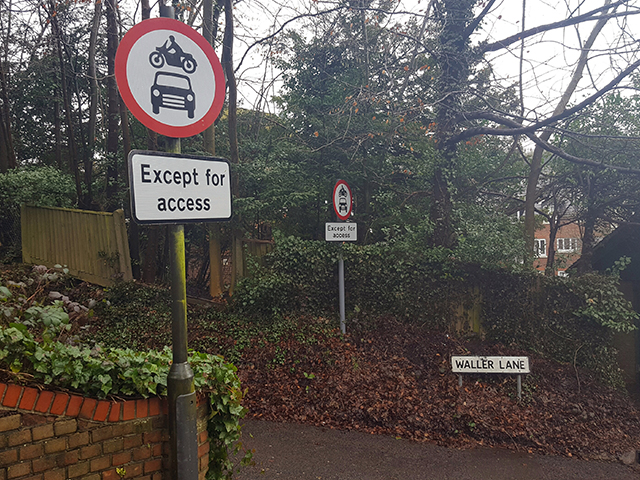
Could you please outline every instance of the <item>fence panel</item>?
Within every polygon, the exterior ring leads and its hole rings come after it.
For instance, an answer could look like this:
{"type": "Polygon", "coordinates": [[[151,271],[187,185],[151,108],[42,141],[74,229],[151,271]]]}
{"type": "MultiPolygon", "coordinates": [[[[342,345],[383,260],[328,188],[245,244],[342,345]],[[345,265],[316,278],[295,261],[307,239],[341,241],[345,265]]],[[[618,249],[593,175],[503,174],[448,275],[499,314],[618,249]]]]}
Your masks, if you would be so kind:
{"type": "Polygon", "coordinates": [[[104,286],[112,285],[116,279],[132,280],[132,273],[124,214],[122,210],[110,213],[47,207],[36,207],[23,205],[21,211],[22,253],[24,263],[41,264],[51,267],[57,264],[66,265],[72,275],[89,282],[104,286]]]}

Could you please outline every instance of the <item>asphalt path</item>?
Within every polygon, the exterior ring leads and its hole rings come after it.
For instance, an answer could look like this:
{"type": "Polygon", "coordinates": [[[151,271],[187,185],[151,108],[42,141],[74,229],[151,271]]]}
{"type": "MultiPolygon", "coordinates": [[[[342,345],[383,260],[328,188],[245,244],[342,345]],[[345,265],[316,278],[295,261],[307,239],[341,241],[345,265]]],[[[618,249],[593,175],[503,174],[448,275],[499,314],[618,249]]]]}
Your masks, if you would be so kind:
{"type": "Polygon", "coordinates": [[[255,449],[253,465],[245,468],[236,476],[237,480],[417,480],[640,480],[640,465],[628,466],[618,463],[579,460],[570,458],[535,455],[499,449],[486,448],[459,450],[385,436],[374,435],[353,431],[341,431],[298,424],[246,420],[243,429],[243,443],[246,448],[255,449]]]}

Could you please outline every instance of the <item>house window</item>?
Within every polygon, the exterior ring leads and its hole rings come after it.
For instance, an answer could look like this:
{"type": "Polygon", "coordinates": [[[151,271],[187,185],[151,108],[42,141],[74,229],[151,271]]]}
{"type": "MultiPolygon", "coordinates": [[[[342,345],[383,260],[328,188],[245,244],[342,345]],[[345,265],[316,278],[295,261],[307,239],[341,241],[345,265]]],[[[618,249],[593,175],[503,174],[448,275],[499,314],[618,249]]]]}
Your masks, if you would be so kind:
{"type": "Polygon", "coordinates": [[[534,242],[534,252],[537,257],[541,257],[546,258],[547,254],[546,239],[535,239],[534,242]]]}
{"type": "Polygon", "coordinates": [[[570,275],[564,270],[560,270],[557,272],[557,276],[562,277],[567,277],[570,275]]]}
{"type": "Polygon", "coordinates": [[[577,252],[578,248],[578,238],[557,238],[557,251],[560,253],[577,252]]]}

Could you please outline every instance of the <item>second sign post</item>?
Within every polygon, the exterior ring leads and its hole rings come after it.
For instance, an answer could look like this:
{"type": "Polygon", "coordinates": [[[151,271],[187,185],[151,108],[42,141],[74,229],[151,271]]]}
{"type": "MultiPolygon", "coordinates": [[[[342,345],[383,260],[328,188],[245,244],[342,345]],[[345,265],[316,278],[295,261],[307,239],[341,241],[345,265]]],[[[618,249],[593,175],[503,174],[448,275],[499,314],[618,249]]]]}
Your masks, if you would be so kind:
{"type": "MultiPolygon", "coordinates": [[[[352,193],[350,188],[346,181],[342,180],[338,180],[335,185],[333,191],[333,205],[337,218],[342,222],[327,222],[325,225],[325,241],[338,241],[340,242],[357,240],[357,224],[345,222],[350,218],[352,212],[353,200],[352,193]]],[[[341,333],[346,334],[345,294],[344,267],[344,262],[341,245],[338,261],[339,295],[340,325],[341,333]]]]}

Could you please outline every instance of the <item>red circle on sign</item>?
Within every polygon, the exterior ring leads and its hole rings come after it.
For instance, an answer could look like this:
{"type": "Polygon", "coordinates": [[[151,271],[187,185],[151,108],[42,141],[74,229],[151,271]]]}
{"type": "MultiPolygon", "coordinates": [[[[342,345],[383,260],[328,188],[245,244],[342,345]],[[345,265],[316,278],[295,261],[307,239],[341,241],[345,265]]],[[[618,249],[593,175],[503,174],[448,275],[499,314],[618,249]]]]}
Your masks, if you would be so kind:
{"type": "Polygon", "coordinates": [[[333,191],[333,202],[334,210],[337,216],[341,220],[346,221],[351,215],[352,210],[353,198],[351,190],[349,186],[346,181],[342,180],[338,180],[335,185],[333,191]],[[336,193],[341,185],[345,187],[348,193],[348,199],[345,199],[347,205],[341,205],[339,200],[336,200],[336,193]],[[346,211],[341,213],[342,206],[343,208],[344,206],[346,211]]]}
{"type": "MultiPolygon", "coordinates": [[[[218,58],[213,49],[203,36],[186,24],[170,18],[156,18],[146,20],[133,26],[125,35],[121,41],[116,53],[115,66],[115,75],[117,84],[123,100],[131,112],[143,125],[160,134],[171,137],[180,138],[193,136],[203,131],[215,121],[223,107],[225,96],[225,85],[223,69],[218,58]],[[177,126],[165,123],[153,117],[142,107],[133,94],[127,70],[127,65],[131,51],[136,43],[145,35],[156,30],[164,30],[177,32],[187,37],[197,45],[208,60],[212,70],[215,83],[215,90],[212,102],[205,114],[194,119],[192,123],[177,126]]],[[[139,61],[147,61],[146,58],[139,61]]]]}

